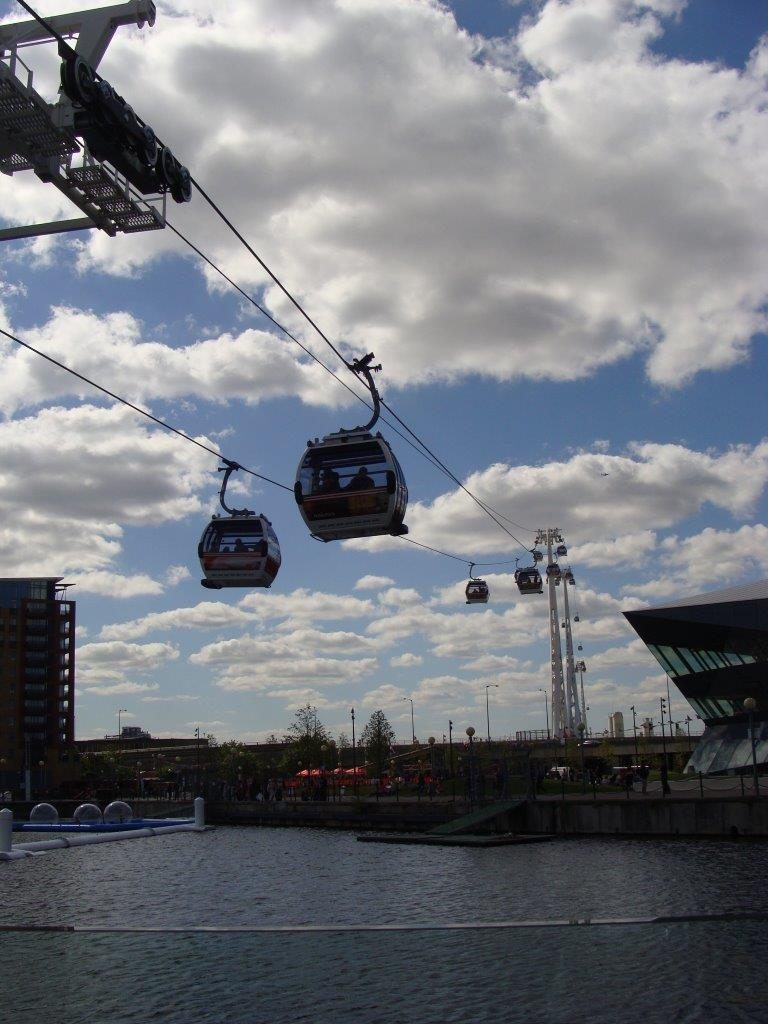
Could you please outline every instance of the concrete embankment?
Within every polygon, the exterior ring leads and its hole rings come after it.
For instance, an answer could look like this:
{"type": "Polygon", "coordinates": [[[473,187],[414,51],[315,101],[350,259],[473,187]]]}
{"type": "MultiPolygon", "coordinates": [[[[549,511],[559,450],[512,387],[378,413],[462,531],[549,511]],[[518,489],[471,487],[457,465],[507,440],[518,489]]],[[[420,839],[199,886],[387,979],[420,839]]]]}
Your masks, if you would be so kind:
{"type": "MultiPolygon", "coordinates": [[[[499,806],[499,813],[473,829],[479,834],[510,832],[533,835],[579,836],[584,835],[653,837],[670,836],[733,836],[768,837],[768,800],[707,798],[703,800],[681,798],[667,799],[643,797],[628,800],[620,797],[595,799],[571,797],[567,799],[546,798],[523,800],[515,809],[499,806]]],[[[333,803],[298,802],[272,805],[260,802],[232,802],[214,801],[207,804],[207,820],[213,824],[316,827],[389,832],[426,832],[465,814],[470,810],[465,802],[407,802],[391,803],[368,801],[333,803]]]]}
{"type": "Polygon", "coordinates": [[[464,804],[457,803],[455,808],[450,802],[410,801],[349,801],[342,802],[316,802],[288,801],[274,804],[260,801],[209,801],[206,806],[206,818],[212,824],[316,827],[355,830],[370,830],[412,832],[422,832],[449,821],[466,811],[464,804]]]}
{"type": "Polygon", "coordinates": [[[525,831],[562,835],[641,836],[731,836],[768,837],[768,800],[751,798],[739,799],[635,799],[585,800],[529,800],[525,806],[525,831]]]}

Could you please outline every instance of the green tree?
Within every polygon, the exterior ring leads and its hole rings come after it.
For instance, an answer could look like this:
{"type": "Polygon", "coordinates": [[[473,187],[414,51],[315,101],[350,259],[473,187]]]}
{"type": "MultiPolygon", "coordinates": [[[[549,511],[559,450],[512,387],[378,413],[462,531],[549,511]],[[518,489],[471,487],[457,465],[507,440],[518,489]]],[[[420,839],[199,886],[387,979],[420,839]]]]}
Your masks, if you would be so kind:
{"type": "Polygon", "coordinates": [[[391,749],[395,739],[395,733],[383,711],[377,710],[371,716],[362,733],[362,742],[365,748],[367,760],[374,765],[376,777],[381,777],[388,762],[391,749]]]}
{"type": "Polygon", "coordinates": [[[212,754],[213,769],[219,778],[234,784],[240,777],[247,778],[259,774],[261,765],[257,756],[248,750],[244,744],[236,741],[229,741],[216,746],[212,754]]]}
{"type": "Polygon", "coordinates": [[[331,741],[329,732],[319,719],[317,715],[317,708],[308,703],[295,712],[294,721],[289,727],[283,741],[290,745],[290,755],[295,765],[300,759],[305,767],[313,766],[318,768],[325,759],[325,753],[322,749],[323,745],[329,746],[331,741]]]}

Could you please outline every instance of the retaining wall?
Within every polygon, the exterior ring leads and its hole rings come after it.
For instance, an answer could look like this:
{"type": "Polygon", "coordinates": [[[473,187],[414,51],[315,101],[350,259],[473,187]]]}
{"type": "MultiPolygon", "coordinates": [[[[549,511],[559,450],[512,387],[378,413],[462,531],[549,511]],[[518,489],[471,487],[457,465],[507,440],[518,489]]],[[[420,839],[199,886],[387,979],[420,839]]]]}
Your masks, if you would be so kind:
{"type": "Polygon", "coordinates": [[[524,811],[524,827],[527,832],[563,835],[576,834],[631,836],[743,836],[768,837],[768,800],[740,799],[718,800],[709,798],[705,800],[681,799],[629,801],[625,800],[575,801],[527,801],[524,811]]]}

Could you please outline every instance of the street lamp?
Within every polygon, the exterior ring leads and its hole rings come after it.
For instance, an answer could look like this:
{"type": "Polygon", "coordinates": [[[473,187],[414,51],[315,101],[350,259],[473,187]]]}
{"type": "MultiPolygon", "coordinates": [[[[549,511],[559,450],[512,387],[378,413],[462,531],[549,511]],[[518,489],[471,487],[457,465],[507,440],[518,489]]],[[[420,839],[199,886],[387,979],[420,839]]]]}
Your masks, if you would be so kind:
{"type": "Polygon", "coordinates": [[[636,710],[634,705],[630,707],[633,717],[633,732],[634,740],[635,756],[635,760],[636,764],[639,763],[639,758],[638,745],[636,723],[636,710]]]}
{"type": "Polygon", "coordinates": [[[662,797],[671,791],[670,790],[668,779],[668,770],[666,740],[665,727],[665,714],[667,710],[667,703],[664,697],[660,697],[660,710],[663,758],[661,771],[662,797]]]}
{"type": "Polygon", "coordinates": [[[434,794],[435,788],[435,776],[434,753],[434,747],[436,740],[434,736],[429,736],[428,741],[430,752],[430,771],[431,781],[429,789],[430,800],[434,794]]]}
{"type": "Polygon", "coordinates": [[[416,745],[416,740],[414,720],[414,703],[412,698],[408,697],[401,698],[405,701],[409,701],[411,705],[411,711],[412,733],[412,742],[415,747],[416,745]]]}
{"type": "Polygon", "coordinates": [[[469,773],[469,787],[470,809],[474,806],[475,795],[474,774],[474,757],[473,738],[475,734],[475,730],[472,726],[468,726],[465,731],[469,739],[469,760],[470,764],[469,773]]]}
{"type": "Polygon", "coordinates": [[[489,745],[491,740],[490,730],[489,709],[489,688],[493,687],[498,688],[498,684],[486,684],[485,688],[486,696],[486,705],[487,727],[487,738],[489,745]]]}
{"type": "Polygon", "coordinates": [[[118,742],[120,741],[121,733],[121,717],[122,713],[127,713],[127,709],[119,709],[117,713],[118,719],[118,742]]]}
{"type": "Polygon", "coordinates": [[[548,697],[546,689],[540,687],[538,691],[544,693],[545,705],[546,729],[547,736],[547,740],[551,739],[550,738],[549,715],[548,710],[548,697]]]}
{"type": "Polygon", "coordinates": [[[581,754],[582,793],[586,793],[585,755],[584,750],[584,743],[585,723],[582,721],[578,723],[577,728],[579,735],[579,742],[581,754]]]}
{"type": "Polygon", "coordinates": [[[576,663],[575,668],[579,671],[580,681],[581,703],[582,707],[581,709],[582,719],[584,722],[587,735],[589,735],[589,731],[587,727],[587,717],[586,713],[588,709],[585,701],[583,677],[583,673],[586,672],[586,665],[584,660],[581,660],[576,663]]]}
{"type": "Polygon", "coordinates": [[[320,747],[321,755],[321,763],[320,767],[321,771],[321,798],[327,800],[326,767],[326,755],[328,748],[327,743],[322,743],[320,747]]]}
{"type": "Polygon", "coordinates": [[[353,789],[355,797],[357,797],[357,781],[356,758],[355,724],[355,713],[354,708],[351,708],[352,735],[353,775],[353,789]]]}
{"type": "Polygon", "coordinates": [[[452,720],[449,720],[449,769],[451,777],[452,793],[452,799],[455,804],[456,792],[456,779],[454,770],[453,757],[452,735],[453,725],[452,720]]]}
{"type": "Polygon", "coordinates": [[[197,795],[200,795],[200,783],[201,779],[200,764],[200,728],[199,726],[195,728],[196,750],[196,791],[197,795]]]}
{"type": "Polygon", "coordinates": [[[757,703],[754,698],[749,697],[744,700],[743,705],[748,714],[748,725],[751,745],[753,776],[753,783],[755,798],[759,797],[759,784],[756,753],[756,744],[754,728],[754,713],[757,707],[757,703]]]}
{"type": "Polygon", "coordinates": [[[137,795],[140,799],[143,796],[142,787],[141,769],[142,765],[141,760],[136,762],[137,778],[137,795]]]}

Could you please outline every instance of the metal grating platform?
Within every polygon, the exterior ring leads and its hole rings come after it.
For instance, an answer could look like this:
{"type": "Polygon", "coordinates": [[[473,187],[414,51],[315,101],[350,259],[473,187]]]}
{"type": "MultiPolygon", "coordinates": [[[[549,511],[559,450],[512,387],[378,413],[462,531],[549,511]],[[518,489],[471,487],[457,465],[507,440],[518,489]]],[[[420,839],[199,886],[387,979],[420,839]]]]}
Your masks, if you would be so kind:
{"type": "Polygon", "coordinates": [[[126,189],[120,186],[101,164],[93,164],[66,170],[67,178],[80,189],[88,200],[111,219],[120,231],[127,233],[158,229],[164,227],[163,219],[156,209],[137,203],[126,189]]]}
{"type": "Polygon", "coordinates": [[[0,61],[0,171],[10,175],[17,171],[34,169],[53,158],[63,162],[80,149],[76,141],[53,125],[50,118],[49,105],[30,87],[25,87],[4,62],[0,61]]]}

